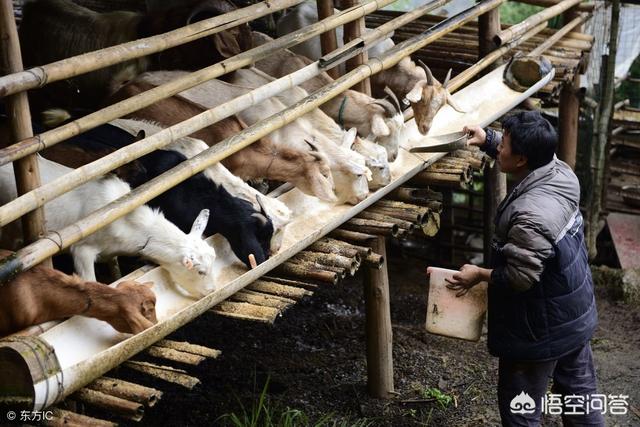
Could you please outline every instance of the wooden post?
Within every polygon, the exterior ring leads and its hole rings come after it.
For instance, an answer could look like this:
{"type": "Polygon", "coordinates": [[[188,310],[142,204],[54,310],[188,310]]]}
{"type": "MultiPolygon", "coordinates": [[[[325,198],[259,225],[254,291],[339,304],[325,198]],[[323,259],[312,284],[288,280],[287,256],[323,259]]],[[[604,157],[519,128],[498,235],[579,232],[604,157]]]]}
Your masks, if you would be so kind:
{"type": "MultiPolygon", "coordinates": [[[[17,31],[13,11],[13,2],[3,0],[0,4],[0,28],[2,48],[2,61],[1,68],[4,72],[11,73],[22,71],[23,67],[17,31]]],[[[22,92],[7,97],[6,103],[9,116],[13,143],[33,136],[27,93],[22,92]]],[[[18,195],[26,193],[40,186],[40,175],[36,155],[30,155],[13,163],[18,195]]],[[[41,207],[27,214],[22,217],[23,232],[25,244],[33,242],[44,235],[44,211],[41,207]]],[[[45,264],[51,265],[49,259],[45,264]]]]}
{"type": "MultiPolygon", "coordinates": [[[[325,55],[337,48],[336,30],[333,28],[320,35],[322,54],[325,55]]],[[[318,0],[317,3],[318,17],[318,21],[322,20],[334,14],[334,5],[333,0],[318,0]]],[[[336,79],[340,77],[339,71],[337,67],[332,68],[326,72],[333,78],[336,79]]]]}
{"type": "Polygon", "coordinates": [[[601,227],[600,219],[603,196],[603,190],[606,186],[604,182],[604,169],[606,158],[606,147],[609,135],[609,130],[613,106],[615,83],[615,70],[618,36],[620,9],[620,0],[612,0],[609,48],[608,56],[603,56],[602,68],[601,89],[600,93],[601,99],[597,115],[598,120],[595,124],[596,132],[591,159],[593,183],[591,191],[591,201],[588,212],[589,224],[587,238],[587,245],[589,252],[589,256],[592,260],[597,254],[596,239],[601,227]]]}
{"type": "Polygon", "coordinates": [[[392,340],[392,331],[390,313],[389,282],[387,268],[387,259],[385,243],[385,237],[379,236],[371,240],[370,246],[375,253],[383,257],[384,261],[380,268],[365,268],[365,283],[366,339],[368,386],[368,390],[371,395],[378,398],[389,398],[394,390],[393,375],[392,340]]]}
{"type": "MultiPolygon", "coordinates": [[[[498,205],[506,196],[507,183],[505,174],[500,172],[496,164],[492,167],[486,166],[484,170],[483,223],[484,231],[483,235],[484,249],[484,265],[490,265],[491,242],[493,237],[494,229],[494,219],[496,215],[498,205]]],[[[499,8],[495,8],[484,14],[479,16],[479,57],[485,56],[495,49],[494,36],[501,31],[499,8]]]]}
{"type": "MultiPolygon", "coordinates": [[[[565,162],[573,169],[575,169],[578,138],[579,115],[580,103],[578,93],[580,86],[580,74],[576,72],[571,82],[567,82],[563,84],[560,92],[558,117],[559,125],[559,141],[557,153],[559,158],[565,162]]],[[[579,16],[578,4],[564,12],[563,16],[563,20],[565,24],[579,16]]],[[[573,30],[579,33],[582,29],[581,25],[573,30]]]]}
{"type": "MultiPolygon", "coordinates": [[[[362,36],[365,30],[365,16],[344,25],[343,41],[345,45],[352,40],[362,36]]],[[[368,60],[368,53],[365,51],[346,61],[346,71],[348,72],[367,62],[368,60]]],[[[370,96],[371,92],[370,80],[367,78],[353,86],[352,89],[362,92],[370,96]]],[[[361,0],[343,0],[343,6],[347,8],[355,6],[359,4],[361,0]]]]}

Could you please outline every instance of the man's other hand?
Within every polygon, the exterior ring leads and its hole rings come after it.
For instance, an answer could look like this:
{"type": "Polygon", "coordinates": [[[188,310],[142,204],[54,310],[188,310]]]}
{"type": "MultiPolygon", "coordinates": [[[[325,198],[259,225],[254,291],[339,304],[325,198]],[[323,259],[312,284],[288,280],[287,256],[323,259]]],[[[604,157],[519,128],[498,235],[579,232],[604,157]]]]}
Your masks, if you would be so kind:
{"type": "Polygon", "coordinates": [[[456,296],[459,297],[464,295],[474,286],[486,279],[486,271],[490,271],[471,264],[466,264],[461,267],[460,272],[453,274],[452,279],[445,278],[445,281],[448,283],[447,288],[452,290],[457,291],[456,296]]]}
{"type": "Polygon", "coordinates": [[[468,145],[473,145],[481,147],[485,144],[486,138],[486,133],[482,127],[475,125],[464,126],[463,131],[469,134],[468,145]]]}

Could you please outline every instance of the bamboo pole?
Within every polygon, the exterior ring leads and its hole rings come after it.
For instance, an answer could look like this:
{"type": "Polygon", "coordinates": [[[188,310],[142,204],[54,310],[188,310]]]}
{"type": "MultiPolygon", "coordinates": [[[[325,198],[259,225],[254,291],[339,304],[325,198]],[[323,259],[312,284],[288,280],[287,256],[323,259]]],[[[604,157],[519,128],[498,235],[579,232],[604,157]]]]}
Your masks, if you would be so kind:
{"type": "Polygon", "coordinates": [[[341,239],[360,244],[368,244],[368,242],[376,237],[375,235],[368,234],[360,232],[356,232],[348,230],[340,229],[335,229],[329,233],[329,236],[336,239],[341,239]]]}
{"type": "Polygon", "coordinates": [[[251,291],[242,290],[234,294],[230,297],[230,301],[243,302],[263,306],[272,307],[282,311],[295,304],[295,300],[251,291]]]}
{"type": "Polygon", "coordinates": [[[330,253],[316,252],[305,250],[297,253],[292,259],[299,259],[305,261],[310,261],[327,266],[332,266],[350,270],[353,274],[360,263],[352,258],[343,256],[338,254],[330,253]]]}
{"type": "MultiPolygon", "coordinates": [[[[344,25],[343,40],[344,45],[346,45],[350,42],[359,38],[363,35],[365,26],[365,21],[364,16],[360,18],[344,25]]],[[[368,60],[368,55],[366,51],[364,51],[346,61],[346,71],[348,72],[367,62],[368,60]]],[[[368,78],[359,82],[351,88],[370,96],[371,94],[371,86],[368,78]]],[[[360,4],[360,0],[342,0],[343,7],[352,7],[360,4]]]]}
{"type": "Polygon", "coordinates": [[[279,309],[272,307],[251,304],[244,302],[236,302],[226,300],[213,307],[210,311],[216,314],[223,316],[241,320],[256,321],[266,323],[273,324],[280,313],[279,309]]]}
{"type": "Polygon", "coordinates": [[[195,366],[198,365],[206,359],[204,356],[202,356],[173,349],[154,345],[150,347],[146,350],[146,353],[154,357],[168,360],[191,365],[195,366]]]}
{"type": "MultiPolygon", "coordinates": [[[[487,265],[489,264],[490,244],[495,230],[494,221],[499,204],[506,195],[506,190],[507,186],[505,174],[501,172],[497,166],[489,167],[488,165],[484,170],[483,213],[483,234],[484,252],[485,256],[484,260],[487,265]]],[[[486,58],[493,63],[491,60],[501,53],[502,48],[497,49],[497,45],[503,44],[497,35],[501,29],[499,8],[491,12],[494,16],[493,20],[488,20],[484,22],[479,22],[479,56],[486,58]]],[[[531,28],[522,33],[514,29],[513,36],[507,43],[511,42],[519,37],[521,40],[526,37],[529,38],[533,36],[531,28]]],[[[533,30],[536,34],[541,31],[548,25],[546,21],[533,25],[533,30]]],[[[448,223],[453,224],[453,213],[451,212],[448,223]]],[[[509,29],[513,29],[514,25],[509,29]]]]}
{"type": "Polygon", "coordinates": [[[409,231],[413,231],[416,227],[416,223],[412,222],[386,215],[370,212],[366,210],[357,215],[358,218],[373,220],[384,222],[389,222],[395,224],[402,229],[405,229],[409,231]]]}
{"type": "Polygon", "coordinates": [[[155,53],[208,36],[301,3],[301,0],[269,0],[211,18],[194,23],[182,28],[157,35],[129,42],[65,59],[17,73],[0,77],[0,96],[5,96],[26,90],[33,89],[61,80],[80,75],[116,64],[155,53]]]}
{"type": "Polygon", "coordinates": [[[360,263],[361,259],[360,254],[357,249],[331,244],[327,239],[322,239],[313,243],[308,249],[315,252],[332,253],[336,254],[341,255],[348,258],[357,259],[360,263]]]}
{"type": "Polygon", "coordinates": [[[180,385],[188,389],[192,389],[200,383],[199,379],[189,375],[184,370],[167,366],[158,365],[146,362],[134,361],[124,361],[123,366],[151,376],[158,379],[180,385]]]}
{"type": "MultiPolygon", "coordinates": [[[[330,28],[336,27],[393,2],[395,0],[375,0],[361,6],[348,9],[317,23],[310,25],[265,44],[241,53],[231,58],[154,88],[109,106],[59,127],[0,150],[0,166],[58,143],[100,125],[148,106],[159,100],[176,94],[211,79],[251,64],[270,55],[280,49],[287,48],[313,37],[330,28]]],[[[189,134],[203,128],[282,91],[290,88],[313,77],[323,71],[314,63],[284,78],[278,79],[279,83],[273,82],[219,107],[206,124],[192,130],[189,134]],[[271,93],[263,89],[267,86],[277,91],[271,93]]],[[[384,36],[375,33],[367,35],[372,39],[384,36]]],[[[350,55],[341,55],[336,61],[340,62],[350,55]]],[[[353,51],[353,55],[359,52],[353,51]]]]}
{"type": "Polygon", "coordinates": [[[333,285],[337,285],[339,281],[339,275],[335,272],[316,269],[317,268],[310,269],[308,264],[296,264],[288,262],[284,262],[275,268],[273,272],[284,274],[284,275],[305,280],[316,280],[324,283],[328,283],[333,285]]]}
{"type": "Polygon", "coordinates": [[[529,55],[534,56],[541,55],[548,49],[559,41],[575,28],[585,23],[590,17],[588,14],[582,13],[565,25],[550,37],[548,38],[529,53],[529,55]]]}
{"type": "Polygon", "coordinates": [[[399,235],[400,230],[398,226],[394,223],[371,220],[356,218],[352,218],[343,224],[344,229],[357,231],[360,230],[369,234],[389,236],[395,237],[399,235]]]}
{"type": "MultiPolygon", "coordinates": [[[[322,55],[326,55],[338,48],[335,27],[320,35],[321,47],[322,55]]],[[[322,20],[331,16],[334,14],[334,5],[333,0],[317,0],[318,21],[322,20]]],[[[340,78],[338,67],[334,67],[326,72],[334,79],[340,78]]]]}
{"type": "Polygon", "coordinates": [[[518,24],[514,25],[507,29],[496,34],[493,40],[498,47],[504,43],[506,43],[518,37],[545,21],[547,21],[565,11],[575,5],[579,4],[581,0],[563,0],[554,6],[549,7],[523,21],[518,24]]]}
{"type": "Polygon", "coordinates": [[[310,296],[314,293],[301,287],[292,286],[265,280],[258,280],[248,285],[245,289],[251,290],[275,295],[296,300],[299,300],[306,296],[310,296]]]}
{"type": "MultiPolygon", "coordinates": [[[[519,2],[527,4],[539,6],[547,8],[558,5],[561,2],[558,0],[519,0],[519,2]]],[[[596,4],[592,2],[585,3],[580,3],[574,7],[580,12],[593,12],[596,6],[596,4]]]]}
{"type": "Polygon", "coordinates": [[[86,388],[82,388],[71,397],[82,402],[128,419],[135,421],[140,421],[144,414],[144,407],[142,404],[117,397],[94,390],[86,388]]]}
{"type": "Polygon", "coordinates": [[[159,390],[118,379],[106,377],[101,377],[88,385],[87,388],[130,401],[141,403],[148,407],[153,407],[161,398],[163,393],[159,390]]]}
{"type": "MultiPolygon", "coordinates": [[[[0,28],[1,58],[0,69],[10,72],[18,72],[23,70],[21,54],[17,31],[13,11],[13,2],[3,0],[0,4],[0,28]]],[[[32,137],[31,117],[26,93],[19,93],[9,97],[6,102],[7,112],[10,119],[11,136],[14,142],[32,137]]],[[[18,195],[24,194],[40,186],[41,181],[36,155],[31,155],[13,163],[17,191],[18,195]]],[[[25,243],[30,243],[42,237],[45,231],[44,209],[37,209],[22,218],[23,235],[25,243]]],[[[45,266],[52,267],[51,261],[47,259],[45,266]]]]}
{"type": "MultiPolygon", "coordinates": [[[[386,263],[379,269],[375,268],[367,269],[364,282],[365,292],[366,338],[367,366],[367,380],[368,390],[371,395],[378,398],[390,398],[394,392],[392,343],[393,335],[390,316],[390,305],[388,273],[386,263]]],[[[371,242],[371,249],[382,257],[386,258],[385,238],[380,236],[371,242]]]]}
{"type": "Polygon", "coordinates": [[[210,348],[205,346],[193,344],[186,342],[181,342],[170,340],[163,339],[159,341],[154,345],[167,348],[202,356],[209,358],[216,359],[221,354],[220,350],[210,348]]]}
{"type": "Polygon", "coordinates": [[[302,288],[303,292],[305,290],[309,291],[308,295],[312,295],[313,291],[317,289],[319,285],[312,283],[296,280],[288,278],[277,277],[266,275],[262,276],[262,278],[267,281],[272,282],[279,285],[286,285],[294,289],[298,288],[302,288]]]}

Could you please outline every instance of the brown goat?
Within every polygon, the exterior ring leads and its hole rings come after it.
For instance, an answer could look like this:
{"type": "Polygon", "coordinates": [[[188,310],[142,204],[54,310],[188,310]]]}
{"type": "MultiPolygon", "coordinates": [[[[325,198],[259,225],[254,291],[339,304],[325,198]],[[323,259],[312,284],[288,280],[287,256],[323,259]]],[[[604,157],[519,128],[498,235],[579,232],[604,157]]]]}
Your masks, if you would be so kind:
{"type": "MultiPolygon", "coordinates": [[[[179,6],[165,10],[152,11],[146,14],[133,12],[121,11],[98,13],[67,0],[39,0],[25,3],[20,30],[21,46],[25,67],[39,66],[69,57],[173,30],[189,24],[237,9],[229,0],[197,0],[185,1],[179,6]]],[[[168,69],[196,70],[213,64],[251,48],[250,29],[246,23],[236,27],[145,57],[129,61],[62,81],[53,83],[30,95],[39,110],[52,107],[77,108],[94,108],[124,82],[147,70],[168,69]]]]}
{"type": "MultiPolygon", "coordinates": [[[[76,315],[95,318],[106,322],[119,332],[136,334],[154,325],[157,321],[155,309],[156,297],[151,289],[153,282],[139,283],[131,281],[123,281],[114,288],[100,283],[84,281],[76,275],[70,276],[59,271],[41,266],[36,266],[22,273],[8,283],[0,286],[0,336],[4,336],[30,326],[53,320],[60,320],[76,315]]],[[[8,256],[13,252],[0,249],[0,258],[8,256]]]]}

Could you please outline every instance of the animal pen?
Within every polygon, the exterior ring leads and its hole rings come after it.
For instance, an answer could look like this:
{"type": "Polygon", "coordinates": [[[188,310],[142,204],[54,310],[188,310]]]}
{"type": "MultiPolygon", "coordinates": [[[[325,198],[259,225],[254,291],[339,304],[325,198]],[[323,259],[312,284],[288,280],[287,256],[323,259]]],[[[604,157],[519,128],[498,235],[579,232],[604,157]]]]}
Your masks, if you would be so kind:
{"type": "MultiPolygon", "coordinates": [[[[0,149],[0,166],[13,162],[20,197],[0,207],[0,228],[21,219],[25,245],[13,255],[0,261],[0,281],[5,284],[20,272],[36,266],[183,181],[307,113],[352,87],[367,92],[369,77],[393,66],[409,54],[422,59],[440,76],[453,65],[455,73],[447,87],[467,113],[460,113],[445,104],[437,114],[429,132],[431,136],[460,131],[467,123],[488,126],[534,94],[543,98],[560,97],[560,159],[575,164],[579,103],[577,92],[579,73],[593,40],[579,30],[594,8],[577,0],[527,0],[547,8],[516,25],[501,27],[498,8],[505,0],[484,0],[446,20],[428,13],[446,4],[447,0],[434,0],[404,14],[379,11],[394,0],[343,1],[344,10],[334,14],[332,0],[318,0],[319,22],[34,136],[26,93],[48,84],[190,42],[300,4],[301,0],[268,0],[200,21],[176,30],[92,52],[23,71],[12,2],[1,1],[3,62],[11,73],[0,78],[0,94],[5,97],[14,137],[13,145],[0,149]],[[39,151],[209,80],[237,70],[320,34],[324,56],[301,69],[81,167],[56,180],[41,185],[36,157],[39,151]],[[72,225],[56,230],[47,230],[42,209],[46,203],[129,162],[329,70],[336,80],[300,101],[187,160],[72,225]],[[548,57],[555,69],[521,93],[504,85],[502,59],[511,55],[514,49],[548,57]],[[395,31],[396,46],[379,57],[368,59],[366,50],[395,31]],[[563,13],[566,23],[559,31],[547,28],[548,20],[563,13]],[[345,46],[338,48],[333,29],[345,25],[345,46]],[[339,76],[337,65],[347,62],[347,73],[339,76]],[[361,33],[365,20],[374,31],[361,33]]],[[[391,163],[391,181],[355,205],[333,205],[292,190],[272,193],[294,212],[285,230],[281,249],[264,262],[249,270],[235,261],[219,234],[206,239],[219,255],[215,262],[216,289],[197,301],[178,292],[164,269],[149,264],[116,281],[127,279],[155,282],[158,323],[137,335],[120,334],[103,321],[79,316],[29,329],[0,340],[0,397],[22,408],[41,410],[72,396],[132,419],[140,419],[145,407],[152,406],[162,393],[102,376],[120,364],[192,388],[199,380],[178,369],[129,360],[142,351],[164,359],[195,363],[218,354],[215,350],[163,338],[207,311],[242,319],[272,322],[288,306],[323,284],[335,284],[361,267],[366,268],[366,324],[368,388],[372,395],[386,399],[393,391],[392,341],[385,243],[386,239],[433,238],[440,228],[440,219],[452,216],[451,189],[473,192],[471,185],[474,173],[484,171],[486,185],[507,189],[504,180],[479,152],[468,148],[448,153],[412,153],[409,149],[429,143],[417,129],[410,109],[403,111],[408,131],[395,161],[391,163]]],[[[102,425],[100,421],[59,409],[54,420],[102,425]]],[[[484,218],[491,218],[500,199],[487,197],[484,203],[484,218]]],[[[485,233],[490,233],[490,220],[484,219],[485,233]]]]}

